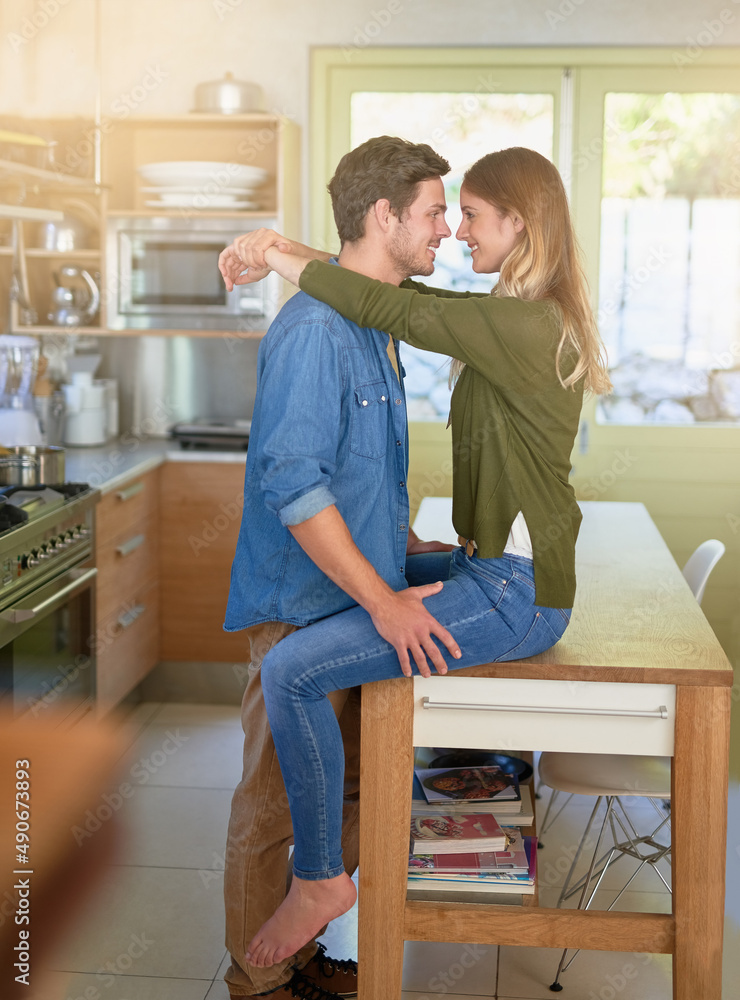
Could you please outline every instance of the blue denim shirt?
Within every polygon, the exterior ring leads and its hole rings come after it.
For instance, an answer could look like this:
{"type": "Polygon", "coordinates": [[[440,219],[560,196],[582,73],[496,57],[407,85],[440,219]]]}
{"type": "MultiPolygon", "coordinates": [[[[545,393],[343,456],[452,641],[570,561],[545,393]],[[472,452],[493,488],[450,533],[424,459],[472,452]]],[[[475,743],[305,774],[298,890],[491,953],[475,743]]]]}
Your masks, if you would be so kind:
{"type": "Polygon", "coordinates": [[[287,528],[302,522],[335,503],[359,549],[393,590],[404,589],[409,510],[407,488],[408,450],[405,394],[387,355],[388,334],[354,325],[326,305],[299,291],[281,310],[259,346],[257,391],[246,464],[244,510],[234,559],[224,629],[236,631],[261,622],[277,620],[302,626],[356,604],[312,562],[287,528]]]}

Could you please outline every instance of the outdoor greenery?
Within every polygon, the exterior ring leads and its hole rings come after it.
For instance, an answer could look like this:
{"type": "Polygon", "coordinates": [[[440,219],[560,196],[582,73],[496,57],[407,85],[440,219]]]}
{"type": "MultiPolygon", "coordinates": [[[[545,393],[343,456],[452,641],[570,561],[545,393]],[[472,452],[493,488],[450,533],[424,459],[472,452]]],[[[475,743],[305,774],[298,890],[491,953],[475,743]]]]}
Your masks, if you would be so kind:
{"type": "Polygon", "coordinates": [[[625,198],[683,196],[691,200],[699,198],[740,198],[740,95],[713,93],[669,93],[657,95],[622,93],[607,94],[605,110],[604,196],[625,198]]]}

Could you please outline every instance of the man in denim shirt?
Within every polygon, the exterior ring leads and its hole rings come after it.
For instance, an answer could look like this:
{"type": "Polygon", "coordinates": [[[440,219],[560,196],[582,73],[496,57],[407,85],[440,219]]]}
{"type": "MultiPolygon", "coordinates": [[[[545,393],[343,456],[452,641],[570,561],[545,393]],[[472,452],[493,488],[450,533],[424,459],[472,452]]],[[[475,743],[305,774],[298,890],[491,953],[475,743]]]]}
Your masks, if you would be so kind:
{"type": "MultiPolygon", "coordinates": [[[[233,567],[224,629],[248,631],[251,659],[242,708],[245,741],[243,778],[234,795],[227,845],[225,878],[226,940],[232,963],[225,976],[232,998],[270,993],[274,1000],[303,997],[324,1000],[356,995],[356,964],[329,958],[313,940],[293,957],[266,969],[249,966],[244,958],[247,944],[284,898],[289,878],[288,846],[293,836],[286,796],[262,698],[259,666],[269,649],[292,631],[360,603],[371,613],[378,632],[396,647],[402,665],[434,648],[432,634],[453,650],[454,640],[425,609],[421,601],[439,588],[433,582],[446,578],[449,546],[420,542],[408,528],[409,503],[406,485],[408,452],[405,398],[395,343],[383,332],[358,327],[301,291],[283,307],[260,345],[256,400],[247,459],[244,512],[233,567]]],[[[342,249],[337,263],[375,278],[399,283],[408,276],[432,274],[436,247],[449,234],[442,178],[450,166],[427,146],[385,137],[370,140],[343,158],[329,187],[342,249]]],[[[359,771],[359,690],[335,692],[331,698],[343,732],[346,762],[343,846],[346,870],[356,869],[359,771]]],[[[253,267],[242,276],[247,243],[260,237],[252,233],[223,251],[219,264],[228,288],[261,278],[266,272],[253,267]]]]}

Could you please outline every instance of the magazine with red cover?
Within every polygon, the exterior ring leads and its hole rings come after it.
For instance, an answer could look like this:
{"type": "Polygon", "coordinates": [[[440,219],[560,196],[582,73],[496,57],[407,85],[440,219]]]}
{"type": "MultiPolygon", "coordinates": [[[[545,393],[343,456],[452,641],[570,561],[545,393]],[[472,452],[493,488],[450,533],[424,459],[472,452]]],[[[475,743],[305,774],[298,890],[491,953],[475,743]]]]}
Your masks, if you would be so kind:
{"type": "Polygon", "coordinates": [[[412,854],[427,853],[433,852],[461,854],[477,853],[483,851],[503,851],[507,849],[510,838],[491,814],[412,815],[410,830],[410,850],[412,854]]]}
{"type": "Polygon", "coordinates": [[[409,860],[409,873],[424,875],[428,873],[468,873],[472,874],[485,873],[527,874],[529,870],[529,862],[523,838],[519,830],[506,830],[510,840],[506,850],[460,854],[452,853],[435,853],[411,854],[409,860]]]}

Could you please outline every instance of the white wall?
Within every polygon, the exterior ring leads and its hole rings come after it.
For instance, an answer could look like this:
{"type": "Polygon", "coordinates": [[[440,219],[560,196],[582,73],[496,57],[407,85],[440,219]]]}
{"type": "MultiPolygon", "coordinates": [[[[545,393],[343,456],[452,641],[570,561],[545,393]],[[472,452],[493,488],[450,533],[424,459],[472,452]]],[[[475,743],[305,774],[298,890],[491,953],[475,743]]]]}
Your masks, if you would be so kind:
{"type": "MultiPolygon", "coordinates": [[[[381,45],[667,45],[681,51],[700,37],[714,44],[740,44],[740,0],[441,0],[260,0],[102,0],[103,112],[113,116],[132,104],[138,113],[186,113],[191,107],[193,88],[200,81],[217,78],[230,68],[240,78],[258,81],[265,89],[267,109],[286,114],[307,125],[309,52],[311,46],[345,45],[350,59],[354,46],[381,45]]],[[[0,0],[0,114],[92,114],[95,84],[93,68],[95,0],[0,0]]]]}
{"type": "MultiPolygon", "coordinates": [[[[186,114],[192,107],[195,84],[220,77],[229,69],[239,78],[257,82],[265,89],[265,110],[289,116],[303,127],[304,165],[308,141],[309,52],[313,46],[343,46],[348,59],[367,46],[489,45],[494,46],[662,45],[683,53],[689,45],[700,60],[703,45],[740,45],[740,0],[489,0],[275,0],[0,0],[0,115],[93,117],[96,88],[95,61],[96,13],[99,9],[103,117],[113,121],[132,114],[186,114]]],[[[309,188],[304,177],[304,203],[309,188]]]]}

